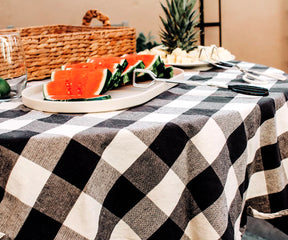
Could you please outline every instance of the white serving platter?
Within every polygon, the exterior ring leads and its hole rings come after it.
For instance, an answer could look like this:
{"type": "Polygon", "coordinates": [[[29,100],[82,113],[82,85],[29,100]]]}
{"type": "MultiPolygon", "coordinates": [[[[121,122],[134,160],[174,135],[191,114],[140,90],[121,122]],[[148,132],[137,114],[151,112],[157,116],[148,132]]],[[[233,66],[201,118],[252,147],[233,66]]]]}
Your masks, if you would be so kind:
{"type": "MultiPolygon", "coordinates": [[[[65,113],[83,113],[102,112],[113,111],[130,108],[136,106],[140,105],[149,101],[160,94],[167,90],[176,85],[175,83],[157,82],[148,88],[138,88],[131,85],[126,86],[107,92],[107,94],[111,95],[111,99],[106,100],[88,101],[68,101],[64,102],[60,101],[50,101],[44,100],[43,94],[42,92],[43,84],[38,84],[34,86],[29,87],[23,90],[22,95],[22,101],[24,105],[30,108],[37,110],[46,112],[65,113]]],[[[174,77],[170,80],[184,79],[184,71],[178,68],[174,68],[174,77]]]]}

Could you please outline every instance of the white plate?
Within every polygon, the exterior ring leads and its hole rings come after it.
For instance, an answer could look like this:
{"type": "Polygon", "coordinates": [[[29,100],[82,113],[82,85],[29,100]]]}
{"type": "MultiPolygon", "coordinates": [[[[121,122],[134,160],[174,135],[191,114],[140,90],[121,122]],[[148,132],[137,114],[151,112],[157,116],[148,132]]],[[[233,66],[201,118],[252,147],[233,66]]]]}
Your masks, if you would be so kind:
{"type": "MultiPolygon", "coordinates": [[[[170,65],[175,67],[184,68],[192,68],[207,67],[209,64],[199,61],[195,62],[189,63],[168,63],[165,65],[170,65]]],[[[235,56],[233,55],[232,55],[227,58],[228,59],[223,59],[223,61],[230,61],[235,60],[235,56]]]]}
{"type": "MultiPolygon", "coordinates": [[[[161,82],[157,82],[148,88],[136,88],[131,85],[112,90],[106,93],[111,95],[111,99],[106,100],[88,101],[76,101],[70,102],[50,101],[44,100],[42,90],[44,84],[38,84],[38,85],[29,87],[23,90],[22,95],[22,100],[24,105],[28,107],[33,109],[47,112],[70,113],[78,113],[101,112],[112,111],[124,109],[140,105],[144,103],[149,101],[163,92],[167,90],[176,85],[177,84],[171,83],[161,82]]],[[[180,69],[174,67],[174,76],[171,80],[183,79],[184,75],[184,71],[180,69]]]]}

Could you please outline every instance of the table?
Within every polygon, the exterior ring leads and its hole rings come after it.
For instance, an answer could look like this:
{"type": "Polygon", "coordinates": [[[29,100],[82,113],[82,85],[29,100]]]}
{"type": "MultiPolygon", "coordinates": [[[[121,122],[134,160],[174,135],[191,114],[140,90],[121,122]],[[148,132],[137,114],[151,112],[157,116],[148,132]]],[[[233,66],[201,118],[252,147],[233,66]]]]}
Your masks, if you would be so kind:
{"type": "MultiPolygon", "coordinates": [[[[179,84],[143,105],[126,110],[102,113],[82,114],[55,114],[31,110],[18,101],[0,103],[0,230],[12,239],[75,239],[79,240],[96,239],[130,240],[147,239],[182,239],[241,239],[241,234],[245,229],[247,214],[266,219],[279,228],[287,233],[288,210],[288,121],[288,81],[277,82],[273,81],[266,85],[271,91],[268,97],[258,97],[239,94],[228,90],[209,87],[195,87],[179,84]]],[[[241,73],[235,70],[212,69],[204,72],[185,71],[185,78],[192,80],[243,83],[241,73]]],[[[246,62],[240,62],[240,66],[270,72],[281,72],[277,69],[246,62]]]]}

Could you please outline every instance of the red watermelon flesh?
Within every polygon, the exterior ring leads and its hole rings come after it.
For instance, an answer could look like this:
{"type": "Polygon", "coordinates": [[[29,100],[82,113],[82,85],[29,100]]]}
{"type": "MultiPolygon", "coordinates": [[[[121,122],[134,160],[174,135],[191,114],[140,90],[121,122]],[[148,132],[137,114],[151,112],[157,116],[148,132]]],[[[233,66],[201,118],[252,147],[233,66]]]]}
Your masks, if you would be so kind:
{"type": "Polygon", "coordinates": [[[106,92],[112,89],[117,82],[118,82],[122,72],[119,67],[119,63],[112,62],[108,62],[102,62],[101,64],[96,62],[90,63],[81,63],[67,64],[62,66],[62,70],[79,69],[81,68],[90,70],[99,69],[109,69],[112,74],[112,76],[106,83],[104,87],[103,92],[106,92]]]}
{"type": "Polygon", "coordinates": [[[103,69],[107,68],[108,69],[112,72],[117,68],[118,65],[119,64],[111,62],[113,63],[107,63],[99,65],[100,64],[92,63],[79,63],[69,64],[63,65],[61,69],[63,70],[80,69],[80,68],[93,70],[94,69],[103,69]]]}
{"type": "Polygon", "coordinates": [[[107,69],[95,69],[91,70],[83,69],[73,69],[69,70],[63,70],[53,71],[51,78],[53,80],[43,85],[43,90],[44,98],[50,100],[61,100],[84,99],[96,98],[100,96],[99,95],[105,93],[101,90],[104,88],[107,78],[111,78],[111,72],[107,69]]]}
{"type": "Polygon", "coordinates": [[[119,87],[119,86],[123,85],[123,78],[125,78],[121,75],[124,75],[123,72],[127,67],[128,63],[126,59],[121,57],[93,57],[88,59],[87,63],[91,63],[96,64],[100,66],[107,66],[107,64],[111,64],[114,63],[118,64],[117,68],[120,71],[115,74],[113,74],[112,80],[108,85],[108,90],[119,87]]]}
{"type": "Polygon", "coordinates": [[[103,68],[109,66],[111,64],[120,64],[116,66],[122,71],[124,70],[127,65],[128,64],[126,60],[120,57],[92,57],[87,60],[87,63],[91,63],[95,64],[99,66],[102,66],[103,68]]]}
{"type": "Polygon", "coordinates": [[[140,55],[139,53],[139,55],[135,54],[128,54],[130,55],[125,55],[125,58],[128,59],[133,59],[140,60],[144,63],[145,67],[146,68],[150,66],[155,60],[156,58],[157,60],[158,56],[145,54],[144,56],[144,54],[140,55]]]}
{"type": "Polygon", "coordinates": [[[116,63],[120,63],[121,61],[121,57],[92,57],[88,59],[87,62],[89,63],[104,64],[113,62],[116,63]]]}
{"type": "Polygon", "coordinates": [[[136,59],[138,58],[130,57],[125,58],[127,57],[124,58],[127,60],[128,64],[124,70],[123,74],[124,73],[125,75],[125,72],[130,71],[128,70],[135,66],[139,64],[139,63],[143,61],[136,59]]]}

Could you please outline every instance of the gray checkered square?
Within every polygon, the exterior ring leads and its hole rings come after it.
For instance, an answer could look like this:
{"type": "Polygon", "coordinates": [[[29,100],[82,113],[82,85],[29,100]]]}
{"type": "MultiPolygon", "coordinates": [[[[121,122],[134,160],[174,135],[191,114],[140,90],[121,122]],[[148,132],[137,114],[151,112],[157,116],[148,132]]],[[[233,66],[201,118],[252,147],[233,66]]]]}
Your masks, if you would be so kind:
{"type": "Polygon", "coordinates": [[[64,222],[71,209],[72,209],[81,192],[81,191],[74,186],[64,180],[53,174],[52,174],[47,181],[35,203],[34,208],[48,216],[60,222],[64,222]]]}

